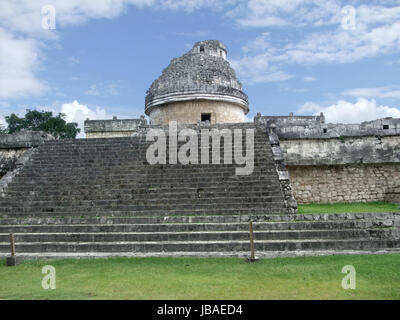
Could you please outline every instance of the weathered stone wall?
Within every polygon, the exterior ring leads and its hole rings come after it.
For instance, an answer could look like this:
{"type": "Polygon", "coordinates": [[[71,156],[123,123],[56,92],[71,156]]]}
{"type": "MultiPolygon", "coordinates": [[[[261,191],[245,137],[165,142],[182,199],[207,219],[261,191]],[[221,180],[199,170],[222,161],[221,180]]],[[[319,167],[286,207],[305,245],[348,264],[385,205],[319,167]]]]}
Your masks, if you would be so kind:
{"type": "Polygon", "coordinates": [[[287,166],[290,176],[295,198],[300,203],[328,203],[351,202],[362,202],[383,201],[387,200],[396,201],[395,189],[400,187],[400,163],[388,163],[384,164],[362,164],[306,166],[287,166]]]}
{"type": "Polygon", "coordinates": [[[346,137],[327,139],[280,139],[280,143],[284,154],[285,160],[287,165],[322,165],[345,164],[370,163],[400,163],[400,135],[396,136],[376,136],[354,137],[346,137]]]}
{"type": "Polygon", "coordinates": [[[36,131],[23,131],[13,134],[0,134],[0,179],[8,172],[13,171],[16,167],[18,160],[28,149],[37,147],[39,145],[44,141],[49,140],[53,140],[54,137],[44,132],[36,131]]]}
{"type": "Polygon", "coordinates": [[[295,116],[271,117],[258,114],[254,119],[255,123],[275,132],[280,140],[280,144],[288,169],[295,198],[300,203],[323,203],[383,201],[400,202],[400,119],[387,118],[364,122],[360,124],[326,124],[323,114],[319,116],[295,116]]]}
{"type": "Polygon", "coordinates": [[[25,148],[29,148],[36,147],[42,143],[47,140],[54,140],[55,138],[51,135],[47,133],[39,131],[23,131],[12,134],[0,134],[0,149],[8,149],[25,148]]]}
{"type": "Polygon", "coordinates": [[[33,150],[47,140],[54,140],[55,138],[51,135],[47,133],[39,131],[22,131],[14,134],[0,134],[0,196],[3,196],[3,191],[17,173],[19,169],[23,167],[25,163],[29,160],[30,156],[33,152],[33,150]]]}
{"type": "Polygon", "coordinates": [[[107,138],[124,137],[128,137],[132,136],[132,132],[124,131],[114,131],[110,132],[90,132],[86,133],[86,138],[107,138]]]}
{"type": "Polygon", "coordinates": [[[293,116],[273,117],[257,115],[254,119],[255,123],[269,127],[274,126],[275,129],[280,139],[324,139],[348,137],[388,136],[400,135],[400,119],[390,118],[384,118],[371,121],[362,122],[361,124],[334,124],[326,123],[323,114],[319,116],[293,116]]]}
{"type": "Polygon", "coordinates": [[[117,119],[115,118],[111,120],[91,120],[87,119],[84,124],[84,129],[86,138],[104,138],[123,137],[130,136],[134,135],[142,130],[142,127],[146,127],[147,121],[144,116],[138,119],[117,119]]]}
{"type": "Polygon", "coordinates": [[[243,108],[234,104],[222,101],[198,100],[192,100],[190,101],[177,102],[153,108],[150,114],[151,124],[167,124],[171,121],[176,121],[184,123],[196,123],[201,120],[201,113],[211,113],[211,124],[220,123],[239,123],[245,121],[245,113],[243,108]]]}
{"type": "Polygon", "coordinates": [[[261,125],[268,126],[272,124],[276,125],[279,131],[283,130],[288,127],[295,126],[300,126],[304,127],[311,126],[317,126],[325,123],[325,118],[322,112],[319,116],[294,116],[292,113],[288,116],[262,116],[259,112],[253,121],[261,125]]]}
{"type": "Polygon", "coordinates": [[[0,149],[0,178],[6,174],[6,173],[15,169],[18,158],[24,154],[28,148],[20,148],[18,149],[0,149]]]}
{"type": "Polygon", "coordinates": [[[328,139],[321,139],[281,140],[281,145],[290,176],[296,200],[300,203],[321,203],[381,201],[400,202],[400,196],[396,191],[396,187],[400,187],[400,136],[370,136],[368,137],[347,137],[328,139]]]}

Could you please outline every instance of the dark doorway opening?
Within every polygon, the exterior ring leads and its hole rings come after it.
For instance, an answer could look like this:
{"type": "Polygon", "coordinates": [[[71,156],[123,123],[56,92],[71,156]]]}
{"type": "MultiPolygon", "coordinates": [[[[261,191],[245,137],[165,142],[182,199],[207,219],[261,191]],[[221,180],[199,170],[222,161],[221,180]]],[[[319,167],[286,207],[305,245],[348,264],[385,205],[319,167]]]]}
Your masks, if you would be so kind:
{"type": "Polygon", "coordinates": [[[201,121],[204,122],[208,121],[211,122],[211,114],[209,113],[205,113],[201,114],[201,121]]]}

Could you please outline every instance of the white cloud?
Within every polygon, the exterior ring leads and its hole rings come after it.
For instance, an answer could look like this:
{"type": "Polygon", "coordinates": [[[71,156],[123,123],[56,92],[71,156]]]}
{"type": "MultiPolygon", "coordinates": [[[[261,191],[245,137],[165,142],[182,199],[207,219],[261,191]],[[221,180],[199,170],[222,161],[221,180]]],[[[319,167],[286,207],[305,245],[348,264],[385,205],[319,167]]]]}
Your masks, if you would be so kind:
{"type": "Polygon", "coordinates": [[[89,95],[96,96],[116,96],[120,94],[120,85],[116,84],[106,84],[108,85],[100,84],[98,85],[93,83],[85,93],[89,95]]]}
{"type": "MultiPolygon", "coordinates": [[[[240,25],[246,27],[277,27],[298,28],[304,26],[313,26],[313,31],[318,30],[295,42],[283,38],[273,46],[268,33],[264,32],[243,47],[244,56],[231,61],[237,67],[240,77],[249,83],[284,81],[294,77],[283,69],[286,64],[325,63],[346,63],[385,54],[400,52],[400,7],[396,1],[384,1],[372,0],[366,5],[357,5],[361,1],[352,1],[357,10],[357,24],[355,30],[345,30],[340,27],[342,16],[342,6],[349,3],[343,0],[250,0],[246,2],[238,0],[82,0],[2,0],[0,4],[0,47],[0,93],[0,98],[14,98],[20,96],[44,94],[48,85],[39,79],[36,70],[44,65],[40,63],[43,58],[42,51],[49,41],[57,40],[59,35],[57,30],[44,30],[41,26],[42,18],[41,9],[43,5],[53,5],[56,10],[57,28],[83,24],[92,19],[112,19],[125,13],[128,6],[142,7],[147,6],[158,9],[193,11],[202,8],[217,10],[225,9],[225,16],[234,20],[240,25]],[[15,63],[16,73],[7,65],[10,56],[15,63]]],[[[119,91],[110,89],[110,95],[119,91]]],[[[199,31],[196,35],[200,36],[205,32],[199,31]]]]}
{"type": "Polygon", "coordinates": [[[6,122],[4,117],[2,116],[0,116],[0,129],[4,129],[6,126],[6,122]]]}
{"type": "Polygon", "coordinates": [[[240,0],[157,0],[152,1],[154,5],[169,9],[182,9],[189,12],[203,8],[210,8],[219,11],[229,6],[234,5],[240,2],[240,0]]]}
{"type": "Polygon", "coordinates": [[[232,10],[230,16],[236,19],[238,24],[245,27],[253,27],[257,28],[268,27],[300,27],[309,26],[320,27],[324,25],[332,25],[341,23],[344,16],[347,12],[341,10],[346,6],[353,5],[356,10],[356,21],[359,28],[380,24],[390,24],[399,20],[400,12],[399,1],[368,0],[369,4],[361,4],[358,0],[352,2],[341,0],[249,0],[246,5],[242,5],[240,10],[232,10]]]}
{"type": "Polygon", "coordinates": [[[267,54],[265,55],[259,55],[252,57],[248,56],[243,58],[239,60],[230,60],[231,64],[238,74],[240,79],[250,84],[261,83],[276,82],[285,81],[289,79],[293,78],[293,75],[287,73],[281,70],[277,67],[269,63],[269,59],[267,54]]]}
{"type": "MultiPolygon", "coordinates": [[[[189,37],[199,38],[200,37],[204,38],[205,37],[208,35],[208,31],[198,30],[200,31],[190,32],[175,32],[174,34],[178,36],[189,37]]],[[[192,46],[194,45],[192,44],[191,44],[192,46]]]]}
{"type": "Polygon", "coordinates": [[[68,60],[69,64],[74,65],[78,64],[80,63],[80,59],[77,57],[70,57],[66,60],[68,60]]]}
{"type": "MultiPolygon", "coordinates": [[[[8,99],[33,95],[41,95],[49,88],[37,75],[36,70],[44,65],[40,63],[40,57],[43,57],[43,50],[49,42],[59,39],[58,29],[68,26],[82,25],[92,19],[111,19],[119,16],[125,12],[127,7],[131,5],[136,7],[151,6],[167,9],[179,9],[190,11],[204,7],[221,8],[234,2],[218,0],[181,0],[175,1],[163,0],[69,0],[0,0],[0,99],[4,98],[8,99]],[[46,5],[53,5],[56,11],[56,30],[46,30],[42,28],[42,8],[46,5]]],[[[74,63],[80,62],[73,56],[69,62],[74,63]]]]}
{"type": "Polygon", "coordinates": [[[335,63],[345,63],[373,57],[380,55],[398,52],[400,51],[400,22],[381,26],[371,29],[366,29],[344,30],[340,27],[335,31],[323,33],[314,33],[308,36],[303,40],[294,44],[289,44],[281,50],[281,55],[274,58],[279,61],[285,61],[293,63],[318,63],[322,62],[335,63]]]}
{"type": "Polygon", "coordinates": [[[374,98],[394,98],[399,99],[400,97],[400,88],[396,88],[391,86],[385,86],[387,87],[365,88],[357,88],[349,90],[343,92],[342,95],[347,96],[355,97],[374,98]]]}
{"type": "Polygon", "coordinates": [[[4,101],[0,101],[0,107],[3,108],[8,108],[10,105],[8,102],[4,101]]]}
{"type": "Polygon", "coordinates": [[[89,88],[85,93],[89,95],[95,96],[99,96],[100,94],[100,92],[98,90],[97,85],[94,84],[89,87],[89,88]]]}
{"type": "Polygon", "coordinates": [[[40,45],[36,40],[16,37],[11,33],[1,28],[0,29],[0,98],[3,99],[13,98],[28,95],[39,95],[44,93],[48,86],[43,82],[37,79],[34,72],[40,63],[40,53],[39,49],[40,45]]]}
{"type": "Polygon", "coordinates": [[[318,80],[316,78],[309,76],[305,76],[303,79],[304,82],[312,82],[318,80]]]}
{"type": "Polygon", "coordinates": [[[242,47],[243,52],[247,54],[247,53],[251,53],[262,52],[269,48],[273,47],[272,46],[269,41],[270,36],[270,32],[264,32],[254,40],[249,42],[248,44],[242,47]]]}
{"type": "Polygon", "coordinates": [[[64,103],[61,107],[61,113],[66,114],[66,119],[65,117],[66,122],[74,122],[78,123],[78,127],[82,130],[78,136],[78,138],[84,138],[84,121],[89,118],[91,120],[105,119],[111,117],[107,113],[105,109],[100,107],[95,107],[92,109],[85,105],[80,104],[77,100],[70,103],[64,103]]]}
{"type": "MultiPolygon", "coordinates": [[[[288,1],[274,0],[270,1],[264,0],[251,0],[248,5],[246,26],[262,26],[257,22],[261,19],[273,17],[285,19],[287,27],[298,28],[304,25],[312,25],[316,27],[325,26],[319,30],[315,28],[310,32],[305,32],[305,36],[294,42],[288,39],[281,39],[271,44],[269,37],[263,33],[243,47],[244,57],[238,59],[234,62],[245,70],[253,70],[246,81],[250,83],[265,82],[270,82],[270,77],[264,77],[265,69],[257,66],[268,65],[269,69],[273,69],[275,74],[288,74],[284,70],[284,66],[290,64],[349,63],[388,54],[400,53],[400,6],[394,7],[387,7],[375,5],[364,5],[356,7],[356,28],[352,30],[345,30],[341,25],[342,15],[340,1],[300,0],[288,1]]],[[[237,18],[240,24],[244,21],[237,18]]],[[[274,26],[278,26],[282,23],[278,23],[274,26]]]]}
{"type": "MultiPolygon", "coordinates": [[[[387,7],[376,5],[360,5],[357,9],[357,23],[364,25],[389,24],[398,21],[400,17],[400,6],[394,7],[387,7]]],[[[400,4],[393,1],[392,4],[400,4]]],[[[383,1],[381,1],[380,4],[384,5],[383,1]]]]}
{"type": "Polygon", "coordinates": [[[322,24],[333,23],[337,21],[341,8],[337,0],[292,0],[288,1],[280,0],[251,0],[247,2],[247,9],[237,12],[237,21],[241,26],[248,27],[298,27],[307,24],[313,24],[318,26],[322,24]]]}
{"type": "Polygon", "coordinates": [[[21,0],[16,1],[10,0],[0,1],[0,19],[2,26],[13,31],[21,32],[36,37],[52,38],[57,37],[53,31],[44,30],[41,25],[43,16],[41,10],[44,5],[52,5],[56,10],[56,25],[61,27],[82,24],[91,19],[109,18],[108,19],[117,17],[125,11],[127,5],[134,5],[140,7],[153,4],[158,1],[148,0],[88,0],[84,1],[80,0],[21,0]]]}
{"type": "Polygon", "coordinates": [[[108,84],[106,88],[106,92],[108,95],[115,96],[120,94],[120,86],[116,84],[108,84]]]}
{"type": "Polygon", "coordinates": [[[311,113],[317,115],[323,112],[328,123],[358,123],[387,117],[400,118],[400,109],[393,107],[378,105],[374,99],[369,100],[364,98],[358,98],[356,103],[349,102],[344,100],[340,100],[336,103],[330,106],[324,107],[312,102],[308,102],[299,108],[298,112],[301,114],[309,114],[311,113]]]}

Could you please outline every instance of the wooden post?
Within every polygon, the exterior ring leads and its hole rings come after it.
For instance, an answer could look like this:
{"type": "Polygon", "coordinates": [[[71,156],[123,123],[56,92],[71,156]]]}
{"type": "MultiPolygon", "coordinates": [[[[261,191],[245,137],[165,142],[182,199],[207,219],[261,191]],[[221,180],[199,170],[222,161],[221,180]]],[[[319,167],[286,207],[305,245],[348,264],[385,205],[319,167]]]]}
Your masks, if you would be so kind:
{"type": "Polygon", "coordinates": [[[21,259],[20,261],[19,257],[16,257],[15,252],[15,245],[14,234],[12,233],[10,233],[10,242],[11,252],[11,256],[6,257],[6,265],[9,266],[15,266],[20,263],[21,259]]]}
{"type": "Polygon", "coordinates": [[[250,260],[253,261],[255,260],[254,247],[254,242],[253,225],[251,220],[250,222],[250,252],[251,250],[250,260]]]}
{"type": "Polygon", "coordinates": [[[14,257],[15,257],[15,247],[14,234],[12,233],[10,233],[10,240],[11,252],[11,256],[14,257]]]}

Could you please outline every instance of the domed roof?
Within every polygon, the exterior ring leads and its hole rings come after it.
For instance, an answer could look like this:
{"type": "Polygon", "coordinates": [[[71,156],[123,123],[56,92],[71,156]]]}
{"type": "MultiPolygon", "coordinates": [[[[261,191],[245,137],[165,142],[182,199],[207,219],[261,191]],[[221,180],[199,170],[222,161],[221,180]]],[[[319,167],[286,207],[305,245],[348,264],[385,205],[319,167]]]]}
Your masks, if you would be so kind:
{"type": "Polygon", "coordinates": [[[197,42],[191,50],[179,58],[174,58],[158,79],[154,81],[147,93],[146,100],[146,115],[150,112],[153,107],[167,103],[201,99],[223,101],[234,103],[242,107],[247,114],[248,110],[248,97],[242,90],[242,84],[237,80],[235,72],[226,59],[226,48],[220,41],[216,40],[197,42]]]}

